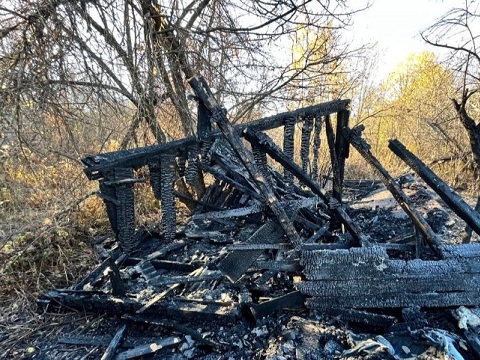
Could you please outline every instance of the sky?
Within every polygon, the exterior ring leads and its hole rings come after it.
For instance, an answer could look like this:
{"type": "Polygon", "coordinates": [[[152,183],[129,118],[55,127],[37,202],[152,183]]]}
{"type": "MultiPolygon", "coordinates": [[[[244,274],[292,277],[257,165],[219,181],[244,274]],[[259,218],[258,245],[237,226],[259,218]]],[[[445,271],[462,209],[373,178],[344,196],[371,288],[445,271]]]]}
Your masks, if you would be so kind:
{"type": "Polygon", "coordinates": [[[378,63],[377,80],[382,80],[413,52],[417,52],[425,50],[436,52],[435,48],[426,44],[418,33],[427,28],[453,7],[459,7],[464,2],[457,0],[444,1],[440,0],[376,0],[370,8],[355,15],[353,19],[354,24],[351,30],[355,43],[377,43],[377,50],[379,54],[378,63]]]}

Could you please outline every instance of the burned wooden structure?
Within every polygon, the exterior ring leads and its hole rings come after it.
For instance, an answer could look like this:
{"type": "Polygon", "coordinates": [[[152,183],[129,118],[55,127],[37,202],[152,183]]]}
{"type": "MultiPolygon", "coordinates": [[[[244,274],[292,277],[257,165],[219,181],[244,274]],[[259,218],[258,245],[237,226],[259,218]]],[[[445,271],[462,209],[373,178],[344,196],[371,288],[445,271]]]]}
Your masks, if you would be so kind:
{"type": "MultiPolygon", "coordinates": [[[[87,156],[83,160],[88,178],[99,182],[99,196],[104,200],[116,243],[107,250],[105,261],[73,289],[59,289],[48,292],[38,301],[44,307],[59,304],[69,307],[121,315],[127,321],[148,323],[163,318],[202,318],[229,321],[249,314],[257,320],[279,309],[306,307],[343,316],[347,319],[388,328],[400,320],[370,310],[381,308],[480,306],[480,245],[474,244],[452,245],[436,234],[399,185],[380,164],[361,135],[361,127],[349,130],[349,100],[332,101],[233,126],[202,78],[192,78],[190,82],[199,103],[197,136],[148,147],[87,156]],[[343,201],[345,165],[351,144],[378,172],[380,178],[409,217],[416,232],[416,243],[384,243],[368,236],[350,215],[348,207],[343,201]],[[161,201],[160,232],[148,231],[136,226],[134,187],[147,179],[136,176],[140,168],[148,168],[148,180],[156,198],[161,201]],[[324,187],[327,174],[321,173],[319,164],[324,130],[330,163],[332,185],[329,191],[324,187]],[[188,222],[178,228],[176,217],[176,199],[186,203],[191,211],[188,222]],[[277,128],[283,136],[281,147],[268,132],[277,128]]],[[[479,232],[480,216],[398,142],[394,140],[389,146],[416,171],[474,231],[479,232]]],[[[194,331],[183,328],[180,332],[196,335],[194,331]]],[[[171,338],[166,343],[175,343],[171,338]]]]}

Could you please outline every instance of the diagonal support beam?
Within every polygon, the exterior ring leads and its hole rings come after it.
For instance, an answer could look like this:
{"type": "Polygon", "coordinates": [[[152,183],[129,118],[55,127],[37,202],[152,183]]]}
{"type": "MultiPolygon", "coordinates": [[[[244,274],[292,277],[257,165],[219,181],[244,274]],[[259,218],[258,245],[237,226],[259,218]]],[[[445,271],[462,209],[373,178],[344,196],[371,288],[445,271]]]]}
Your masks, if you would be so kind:
{"type": "Polygon", "coordinates": [[[303,183],[311,189],[313,193],[319,196],[329,207],[345,226],[355,239],[357,241],[361,244],[365,245],[369,242],[367,238],[354,223],[338,202],[333,198],[326,194],[319,184],[309,176],[296,164],[290,160],[266,134],[247,128],[243,134],[244,138],[254,145],[262,147],[266,153],[292,173],[303,183]]]}
{"type": "Polygon", "coordinates": [[[433,231],[430,226],[417,210],[408,196],[403,191],[399,185],[374,156],[370,150],[370,145],[360,136],[365,126],[361,125],[352,130],[345,128],[343,129],[349,142],[365,159],[370,165],[374,167],[380,176],[382,181],[400,205],[410,218],[415,226],[421,233],[435,253],[441,258],[442,256],[439,247],[441,243],[439,238],[433,231]]]}
{"type": "Polygon", "coordinates": [[[197,78],[193,77],[188,81],[198,97],[212,114],[211,120],[216,122],[218,126],[249,173],[254,180],[260,194],[263,196],[266,203],[275,215],[286,235],[295,246],[301,246],[301,240],[291,221],[264,177],[256,165],[253,155],[246,147],[236,132],[226,115],[222,107],[217,101],[203,78],[197,78]]]}

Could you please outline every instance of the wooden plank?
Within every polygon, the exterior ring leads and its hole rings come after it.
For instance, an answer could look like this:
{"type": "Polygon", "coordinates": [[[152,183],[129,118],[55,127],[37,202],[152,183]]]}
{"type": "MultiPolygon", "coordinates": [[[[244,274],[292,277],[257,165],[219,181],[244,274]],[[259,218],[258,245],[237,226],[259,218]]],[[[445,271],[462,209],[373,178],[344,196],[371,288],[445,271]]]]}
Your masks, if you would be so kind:
{"type": "Polygon", "coordinates": [[[260,320],[265,317],[277,311],[284,309],[304,308],[305,299],[306,299],[305,295],[298,291],[294,291],[276,298],[269,300],[259,304],[255,304],[250,306],[250,310],[253,315],[255,319],[260,320]]]}
{"type": "Polygon", "coordinates": [[[329,250],[303,250],[301,254],[301,263],[307,268],[309,266],[319,266],[333,264],[357,265],[369,263],[375,264],[385,262],[389,259],[385,248],[378,246],[371,246],[367,247],[360,247],[347,249],[329,250]]]}
{"type": "Polygon", "coordinates": [[[164,230],[164,239],[168,241],[175,239],[176,229],[176,211],[174,191],[175,171],[175,156],[168,154],[162,154],[160,157],[161,181],[160,186],[161,208],[162,215],[161,220],[162,226],[164,230]]]}
{"type": "Polygon", "coordinates": [[[398,140],[389,140],[389,148],[424,180],[445,202],[448,206],[474,230],[478,234],[480,234],[480,215],[469,205],[451,188],[431,170],[417,157],[412,153],[398,140]]]}
{"type": "Polygon", "coordinates": [[[124,324],[120,326],[101,358],[101,360],[112,360],[115,358],[115,354],[120,345],[127,327],[127,326],[126,322],[124,324]]]}
{"type": "Polygon", "coordinates": [[[173,336],[167,338],[161,339],[154,342],[141,345],[129,350],[122,352],[117,355],[116,360],[123,360],[135,358],[145,355],[154,353],[167,347],[169,347],[180,343],[182,341],[181,337],[173,336]]]}
{"type": "MultiPolygon", "coordinates": [[[[244,274],[253,263],[265,250],[243,250],[241,251],[235,251],[228,254],[225,258],[221,260],[217,266],[217,268],[223,272],[231,282],[236,282],[244,274]]],[[[263,225],[251,236],[244,242],[248,244],[277,243],[283,242],[282,241],[284,233],[277,220],[271,219],[263,225]]]]}
{"type": "Polygon", "coordinates": [[[394,294],[386,296],[372,295],[368,295],[329,297],[314,297],[306,301],[307,307],[313,309],[320,309],[332,306],[346,308],[396,308],[417,306],[435,308],[435,307],[470,306],[478,306],[480,303],[480,291],[473,289],[472,291],[464,292],[458,292],[442,293],[432,292],[417,294],[410,293],[400,294],[394,294]]]}
{"type": "MultiPolygon", "coordinates": [[[[103,178],[105,170],[121,167],[130,167],[137,169],[147,164],[150,159],[164,153],[176,153],[177,149],[184,149],[197,143],[198,139],[193,136],[159,145],[153,145],[141,148],[127,150],[123,150],[95,155],[89,155],[82,158],[82,162],[86,167],[84,171],[88,178],[92,180],[103,178]]],[[[245,128],[249,127],[260,131],[264,131],[276,128],[284,125],[287,119],[292,117],[298,120],[300,115],[313,114],[321,116],[338,112],[346,108],[351,100],[335,100],[287,112],[278,114],[235,126],[234,131],[238,134],[242,133],[245,128]]],[[[221,131],[216,131],[209,134],[203,141],[221,137],[221,131]]]]}
{"type": "MultiPolygon", "coordinates": [[[[311,176],[315,181],[319,181],[319,171],[318,167],[321,142],[321,132],[322,128],[323,120],[321,115],[316,114],[315,117],[314,133],[313,148],[313,167],[311,176]]],[[[328,115],[324,115],[327,117],[328,115]]]]}
{"type": "Polygon", "coordinates": [[[467,292],[476,289],[480,286],[480,274],[451,273],[447,276],[434,274],[412,275],[407,273],[402,275],[387,275],[361,279],[345,280],[323,280],[302,282],[296,284],[297,289],[303,293],[310,296],[323,297],[331,296],[332,297],[365,295],[380,296],[403,294],[411,293],[414,294],[434,292],[442,293],[453,292],[467,292]]]}

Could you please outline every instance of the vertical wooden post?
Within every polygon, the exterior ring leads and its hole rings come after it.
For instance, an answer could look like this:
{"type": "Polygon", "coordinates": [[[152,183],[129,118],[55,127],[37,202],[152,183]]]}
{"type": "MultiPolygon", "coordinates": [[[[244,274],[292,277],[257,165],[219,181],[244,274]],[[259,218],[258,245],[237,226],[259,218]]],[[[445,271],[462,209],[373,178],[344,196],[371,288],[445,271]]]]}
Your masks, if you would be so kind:
{"type": "Polygon", "coordinates": [[[115,223],[117,239],[121,248],[127,253],[133,250],[136,244],[135,232],[134,191],[134,183],[138,181],[134,179],[134,173],[132,168],[115,168],[113,171],[113,179],[108,179],[104,181],[102,186],[104,190],[109,187],[114,187],[115,197],[112,199],[115,205],[115,223]]]}
{"type": "Polygon", "coordinates": [[[176,228],[176,214],[174,190],[175,172],[175,155],[166,153],[160,156],[160,171],[161,179],[160,190],[162,213],[162,225],[164,229],[164,235],[166,240],[172,240],[175,238],[176,228]]]}
{"type": "Polygon", "coordinates": [[[348,158],[349,152],[349,143],[345,136],[344,131],[345,128],[348,127],[349,122],[350,110],[342,110],[337,113],[337,122],[335,144],[335,150],[338,163],[339,173],[339,194],[337,194],[337,199],[341,200],[343,185],[346,158],[348,158]]]}
{"type": "Polygon", "coordinates": [[[313,116],[309,114],[305,116],[305,117],[302,129],[301,140],[301,154],[302,170],[306,173],[308,173],[309,158],[310,142],[311,135],[313,128],[313,116]]]}
{"type": "MultiPolygon", "coordinates": [[[[289,117],[285,120],[284,131],[283,146],[283,150],[286,156],[292,161],[294,161],[294,141],[295,131],[296,119],[293,117],[289,117]]],[[[288,170],[284,169],[284,176],[288,182],[293,183],[294,179],[293,175],[288,170]]]]}
{"type": "Polygon", "coordinates": [[[328,114],[325,118],[325,125],[327,141],[329,149],[331,163],[333,176],[333,189],[332,194],[335,199],[341,204],[342,198],[342,182],[339,163],[338,156],[335,145],[336,145],[336,141],[335,136],[331,122],[330,116],[328,114]]]}
{"type": "Polygon", "coordinates": [[[320,115],[316,115],[315,118],[314,130],[313,151],[313,163],[312,176],[313,180],[319,182],[319,168],[318,170],[319,155],[321,143],[321,137],[320,139],[321,134],[323,119],[324,118],[320,115]]]}

